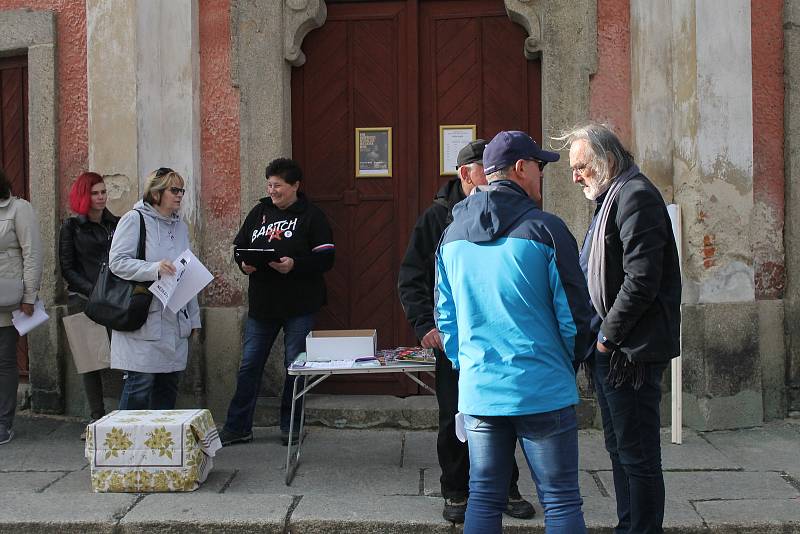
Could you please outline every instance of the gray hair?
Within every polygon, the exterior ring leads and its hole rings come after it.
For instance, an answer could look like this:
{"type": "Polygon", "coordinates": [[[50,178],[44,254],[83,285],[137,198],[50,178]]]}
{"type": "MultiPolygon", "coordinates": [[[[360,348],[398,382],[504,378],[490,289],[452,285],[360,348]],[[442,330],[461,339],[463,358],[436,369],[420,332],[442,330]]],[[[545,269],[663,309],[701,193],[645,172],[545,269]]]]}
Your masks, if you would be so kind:
{"type": "Polygon", "coordinates": [[[486,176],[487,182],[491,182],[499,180],[509,179],[510,172],[511,166],[498,170],[486,176]]]}
{"type": "Polygon", "coordinates": [[[587,140],[589,160],[587,164],[595,173],[600,183],[607,183],[623,172],[629,169],[634,163],[633,155],[627,150],[619,139],[607,125],[596,123],[588,123],[574,128],[552,139],[565,142],[559,149],[563,149],[579,140],[587,140]]]}

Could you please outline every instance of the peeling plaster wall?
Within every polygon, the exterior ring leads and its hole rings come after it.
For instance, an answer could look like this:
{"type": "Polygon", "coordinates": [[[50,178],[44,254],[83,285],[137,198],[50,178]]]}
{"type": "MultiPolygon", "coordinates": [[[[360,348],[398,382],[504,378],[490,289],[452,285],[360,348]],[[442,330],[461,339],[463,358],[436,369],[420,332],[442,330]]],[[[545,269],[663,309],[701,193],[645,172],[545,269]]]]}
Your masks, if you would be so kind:
{"type": "Polygon", "coordinates": [[[610,125],[626,146],[631,147],[631,31],[630,0],[597,0],[597,31],[598,65],[596,74],[592,76],[590,84],[590,119],[610,125]]]}
{"type": "Polygon", "coordinates": [[[139,197],[138,134],[136,96],[137,91],[135,55],[131,52],[136,50],[136,27],[132,22],[136,16],[135,3],[128,0],[87,0],[87,40],[89,169],[104,176],[108,192],[108,208],[118,216],[128,211],[139,197]]]}
{"type": "Polygon", "coordinates": [[[679,30],[673,40],[673,46],[695,46],[695,56],[673,50],[674,62],[695,62],[694,90],[687,86],[676,92],[677,108],[685,107],[694,108],[694,112],[675,125],[676,157],[684,164],[677,167],[675,200],[683,206],[685,254],[684,269],[684,302],[695,303],[751,301],[755,298],[751,226],[753,207],[753,143],[751,49],[750,42],[750,5],[748,0],[731,0],[722,11],[712,2],[694,2],[684,0],[673,3],[673,29],[679,30]]]}
{"type": "Polygon", "coordinates": [[[753,190],[754,202],[753,225],[758,237],[753,242],[755,277],[756,299],[779,299],[783,297],[786,276],[785,269],[783,236],[784,222],[784,189],[785,185],[783,158],[784,133],[783,22],[780,15],[783,5],[782,0],[751,0],[753,6],[751,10],[753,81],[753,124],[754,128],[753,149],[753,190]]]}
{"type": "Polygon", "coordinates": [[[235,306],[242,305],[244,278],[231,260],[231,243],[239,227],[240,199],[241,192],[239,150],[239,90],[233,86],[231,63],[230,1],[225,0],[213,3],[201,2],[199,24],[200,44],[201,144],[202,169],[207,179],[203,182],[201,200],[205,231],[202,236],[203,257],[207,267],[215,276],[215,281],[204,292],[203,302],[205,306],[235,306]]]}

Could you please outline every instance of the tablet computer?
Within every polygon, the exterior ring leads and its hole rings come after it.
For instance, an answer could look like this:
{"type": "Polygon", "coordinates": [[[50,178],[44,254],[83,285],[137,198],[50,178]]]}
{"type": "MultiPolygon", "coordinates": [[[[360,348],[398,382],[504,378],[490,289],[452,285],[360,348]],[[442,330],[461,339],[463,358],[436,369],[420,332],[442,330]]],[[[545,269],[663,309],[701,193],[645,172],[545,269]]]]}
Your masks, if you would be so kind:
{"type": "Polygon", "coordinates": [[[274,249],[256,249],[240,248],[235,250],[235,257],[239,266],[243,262],[257,268],[264,268],[268,266],[268,263],[280,260],[281,254],[274,249]]]}

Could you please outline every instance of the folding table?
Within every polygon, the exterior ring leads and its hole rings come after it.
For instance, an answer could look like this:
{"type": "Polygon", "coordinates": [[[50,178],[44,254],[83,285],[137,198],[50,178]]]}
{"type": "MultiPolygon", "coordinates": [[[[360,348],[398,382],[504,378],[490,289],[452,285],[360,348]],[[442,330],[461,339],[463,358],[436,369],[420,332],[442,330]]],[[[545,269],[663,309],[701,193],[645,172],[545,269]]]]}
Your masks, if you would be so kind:
{"type": "Polygon", "coordinates": [[[287,486],[291,484],[298,465],[303,440],[305,395],[330,376],[337,375],[403,373],[422,387],[434,394],[434,390],[412,373],[422,372],[434,377],[434,365],[412,362],[375,366],[359,365],[352,367],[335,367],[336,363],[331,361],[331,367],[318,367],[322,362],[315,362],[315,367],[305,367],[305,353],[302,353],[287,369],[289,375],[308,377],[302,390],[298,392],[298,386],[299,380],[295,380],[293,391],[289,434],[290,438],[287,448],[286,473],[285,482],[287,486]],[[298,400],[300,401],[300,416],[298,433],[294,433],[295,414],[298,400]],[[295,435],[299,437],[296,441],[292,439],[295,435]]]}

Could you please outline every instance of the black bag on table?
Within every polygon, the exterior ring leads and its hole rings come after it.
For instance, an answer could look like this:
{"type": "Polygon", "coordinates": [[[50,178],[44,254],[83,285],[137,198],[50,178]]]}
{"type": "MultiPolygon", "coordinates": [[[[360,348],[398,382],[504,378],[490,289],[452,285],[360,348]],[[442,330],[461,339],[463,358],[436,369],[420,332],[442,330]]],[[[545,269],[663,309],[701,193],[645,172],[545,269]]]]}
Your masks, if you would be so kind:
{"type": "MultiPolygon", "coordinates": [[[[96,323],[118,331],[133,331],[142,327],[146,321],[153,295],[148,288],[149,283],[131,281],[120,278],[111,272],[107,263],[103,263],[85,309],[85,314],[96,323]]],[[[140,219],[140,231],[137,255],[138,259],[145,260],[146,229],[142,213],[137,209],[140,219]]]]}

